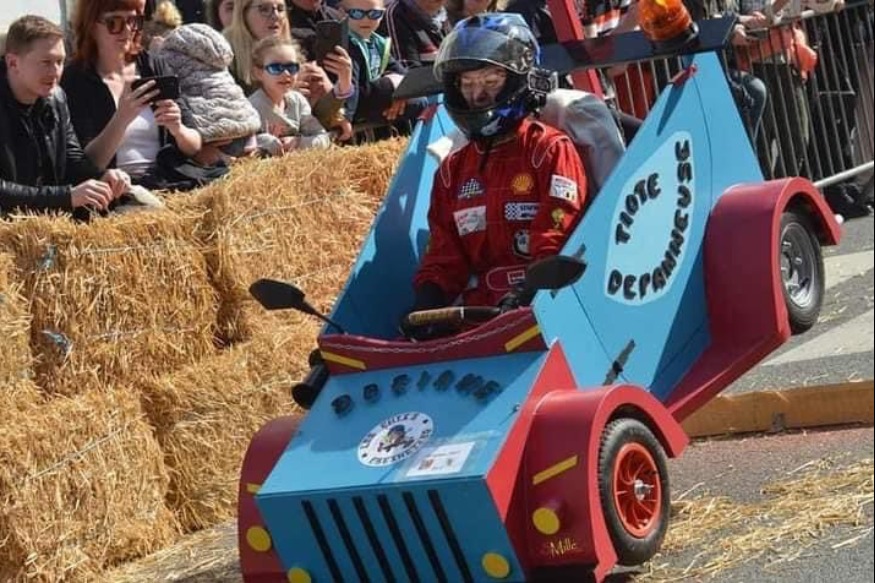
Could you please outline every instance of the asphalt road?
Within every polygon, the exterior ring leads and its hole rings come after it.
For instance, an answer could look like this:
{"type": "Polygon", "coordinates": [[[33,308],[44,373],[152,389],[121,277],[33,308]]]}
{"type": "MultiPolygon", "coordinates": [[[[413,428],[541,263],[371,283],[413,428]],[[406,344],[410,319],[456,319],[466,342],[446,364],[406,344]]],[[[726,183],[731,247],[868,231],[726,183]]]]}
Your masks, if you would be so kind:
{"type": "Polygon", "coordinates": [[[612,577],[613,581],[712,581],[724,583],[780,583],[871,582],[873,575],[873,431],[872,427],[752,437],[720,441],[695,441],[679,459],[669,461],[675,516],[663,552],[652,560],[653,567],[636,571],[648,575],[612,577]],[[714,512],[707,512],[710,504],[717,504],[714,512]]]}

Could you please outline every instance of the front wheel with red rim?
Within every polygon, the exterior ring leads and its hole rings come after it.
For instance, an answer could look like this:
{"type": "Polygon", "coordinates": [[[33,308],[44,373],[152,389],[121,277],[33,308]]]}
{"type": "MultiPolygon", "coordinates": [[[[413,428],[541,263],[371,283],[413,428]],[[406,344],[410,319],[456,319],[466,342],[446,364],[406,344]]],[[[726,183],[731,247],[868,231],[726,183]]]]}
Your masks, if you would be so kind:
{"type": "Polygon", "coordinates": [[[663,448],[648,427],[637,419],[621,418],[613,421],[606,428],[602,436],[599,459],[599,492],[607,527],[621,565],[636,565],[646,562],[658,551],[668,527],[670,511],[670,499],[666,458],[663,448]]]}

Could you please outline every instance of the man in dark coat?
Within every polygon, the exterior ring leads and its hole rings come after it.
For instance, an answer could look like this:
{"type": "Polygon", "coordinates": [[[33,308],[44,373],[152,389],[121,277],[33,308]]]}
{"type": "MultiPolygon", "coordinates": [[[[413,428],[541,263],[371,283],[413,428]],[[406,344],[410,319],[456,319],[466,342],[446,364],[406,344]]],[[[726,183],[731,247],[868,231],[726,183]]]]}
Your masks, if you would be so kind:
{"type": "Polygon", "coordinates": [[[80,146],[71,123],[65,95],[58,85],[65,58],[63,33],[57,25],[40,16],[24,16],[13,22],[9,29],[4,59],[0,66],[0,182],[0,212],[19,210],[44,210],[105,209],[128,189],[131,180],[124,172],[113,170],[104,172],[88,160],[80,146]]]}

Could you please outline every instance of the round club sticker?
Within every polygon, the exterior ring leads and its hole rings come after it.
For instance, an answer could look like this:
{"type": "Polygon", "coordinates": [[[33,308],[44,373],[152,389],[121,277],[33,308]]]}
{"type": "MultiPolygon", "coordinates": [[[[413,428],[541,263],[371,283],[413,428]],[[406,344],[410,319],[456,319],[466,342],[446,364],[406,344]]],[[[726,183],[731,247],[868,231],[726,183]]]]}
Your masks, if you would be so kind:
{"type": "Polygon", "coordinates": [[[382,421],[363,437],[358,447],[358,458],[361,463],[367,466],[377,467],[392,465],[409,457],[421,448],[432,436],[434,429],[433,421],[428,415],[418,412],[407,412],[392,416],[382,421]]]}

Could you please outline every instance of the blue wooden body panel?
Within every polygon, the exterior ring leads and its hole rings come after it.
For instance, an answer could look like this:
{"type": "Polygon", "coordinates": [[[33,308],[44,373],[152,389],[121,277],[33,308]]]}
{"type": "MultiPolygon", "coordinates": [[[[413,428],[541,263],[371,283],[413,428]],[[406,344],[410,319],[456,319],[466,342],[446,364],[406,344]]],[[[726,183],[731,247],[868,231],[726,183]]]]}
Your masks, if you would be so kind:
{"type": "Polygon", "coordinates": [[[571,287],[553,292],[538,293],[533,308],[544,338],[551,344],[560,338],[567,359],[574,373],[578,386],[582,388],[590,387],[595,388],[602,386],[606,374],[612,362],[608,357],[600,338],[595,332],[589,319],[581,307],[579,298],[571,287]]]}
{"type": "Polygon", "coordinates": [[[438,166],[437,160],[426,152],[427,146],[448,132],[454,126],[442,106],[437,114],[426,122],[418,124],[384,200],[345,286],[334,306],[332,317],[350,333],[390,339],[398,336],[397,324],[413,303],[412,277],[418,267],[421,255],[428,239],[427,215],[433,178],[438,166]]]}
{"type": "MultiPolygon", "coordinates": [[[[710,53],[696,56],[693,61],[699,71],[686,83],[668,88],[663,92],[631,145],[562,252],[572,255],[584,246],[587,274],[572,288],[611,362],[627,350],[628,358],[618,379],[642,385],[663,400],[708,344],[708,320],[702,259],[702,248],[709,214],[720,195],[731,185],[763,179],[716,55],[710,53]],[[654,268],[662,268],[668,252],[673,258],[665,264],[673,269],[660,289],[654,289],[654,268]],[[642,278],[651,278],[641,296],[642,278]]],[[[592,339],[562,334],[562,340],[578,378],[591,373],[580,369],[578,354],[591,352],[592,339]]],[[[548,300],[542,293],[536,300],[538,314],[548,300]]]]}
{"type": "MultiPolygon", "coordinates": [[[[353,497],[359,497],[369,520],[382,539],[392,537],[376,496],[385,494],[415,564],[428,565],[428,557],[402,495],[412,495],[450,582],[464,580],[427,492],[433,490],[440,498],[456,537],[479,581],[481,549],[499,551],[513,563],[514,572],[521,573],[486,485],[486,476],[517,417],[518,405],[526,400],[545,358],[545,352],[531,352],[488,358],[353,374],[333,376],[255,498],[286,567],[304,567],[319,580],[332,580],[301,503],[310,502],[343,574],[356,572],[328,500],[332,501],[344,519],[349,534],[359,547],[360,557],[375,580],[381,580],[378,557],[371,548],[353,497]],[[409,456],[391,465],[371,467],[359,460],[363,439],[382,421],[407,412],[426,412],[435,429],[425,444],[409,456]],[[461,391],[459,383],[470,371],[500,384],[501,392],[482,403],[469,392],[461,391]],[[441,460],[440,451],[462,451],[457,469],[444,473],[436,466],[423,469],[425,460],[441,460]],[[330,401],[343,394],[351,395],[356,403],[345,416],[336,415],[330,401]],[[404,394],[395,394],[391,387],[398,374],[407,374],[412,381],[404,394]],[[373,384],[380,388],[380,397],[369,404],[362,396],[363,387],[373,384]],[[452,371],[455,380],[444,390],[434,385],[444,371],[452,371]],[[428,373],[429,382],[418,386],[423,372],[428,373]]],[[[385,544],[394,568],[402,569],[401,553],[394,545],[385,544]]]]}
{"type": "Polygon", "coordinates": [[[298,432],[261,489],[259,496],[285,492],[311,492],[326,489],[344,489],[408,480],[405,475],[414,457],[386,467],[369,467],[357,461],[357,450],[363,438],[381,421],[406,412],[426,412],[434,424],[429,446],[469,436],[478,444],[465,468],[452,477],[459,478],[482,477],[488,470],[508,430],[517,417],[515,407],[526,400],[545,354],[527,352],[497,357],[474,359],[397,369],[341,375],[330,378],[322,394],[301,424],[298,432]],[[485,403],[459,391],[457,386],[468,372],[499,383],[501,392],[485,403]],[[330,402],[343,393],[353,397],[354,407],[344,416],[335,415],[330,402]],[[395,377],[404,374],[412,380],[406,394],[394,395],[391,388],[395,377]],[[363,388],[372,384],[380,388],[380,399],[368,404],[362,396],[363,388]],[[451,371],[454,377],[453,384],[443,391],[435,387],[435,382],[444,371],[451,371]],[[421,389],[416,385],[424,371],[430,378],[427,388],[421,389]]]}

